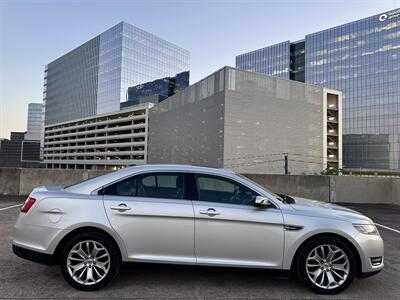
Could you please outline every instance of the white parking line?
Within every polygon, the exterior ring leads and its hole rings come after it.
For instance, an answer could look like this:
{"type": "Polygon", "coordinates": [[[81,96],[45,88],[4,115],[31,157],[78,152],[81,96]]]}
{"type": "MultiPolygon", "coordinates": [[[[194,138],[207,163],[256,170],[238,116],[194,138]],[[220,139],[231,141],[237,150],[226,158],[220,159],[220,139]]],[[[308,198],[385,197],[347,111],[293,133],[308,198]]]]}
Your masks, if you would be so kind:
{"type": "Polygon", "coordinates": [[[24,204],[18,204],[16,205],[10,206],[8,207],[0,208],[0,212],[1,211],[13,208],[22,206],[24,204]]]}
{"type": "Polygon", "coordinates": [[[400,234],[400,231],[386,226],[379,224],[376,223],[374,224],[380,227],[384,228],[388,230],[391,230],[392,231],[400,234]]]}

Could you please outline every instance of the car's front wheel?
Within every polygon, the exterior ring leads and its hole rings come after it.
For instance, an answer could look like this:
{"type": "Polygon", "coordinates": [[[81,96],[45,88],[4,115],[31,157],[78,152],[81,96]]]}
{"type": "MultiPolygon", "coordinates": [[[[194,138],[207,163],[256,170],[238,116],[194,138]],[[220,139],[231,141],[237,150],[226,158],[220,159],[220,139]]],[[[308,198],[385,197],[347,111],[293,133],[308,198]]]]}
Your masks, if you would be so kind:
{"type": "Polygon", "coordinates": [[[347,288],[351,283],[355,275],[356,267],[356,262],[352,250],[345,242],[338,238],[334,237],[319,237],[309,241],[303,245],[298,257],[297,264],[297,273],[300,281],[316,293],[323,294],[336,294],[347,288]]]}
{"type": "Polygon", "coordinates": [[[85,232],[77,235],[70,240],[66,245],[62,253],[61,262],[62,273],[69,284],[78,289],[86,291],[90,291],[97,290],[103,287],[113,279],[118,272],[120,261],[117,249],[113,242],[106,236],[97,232],[85,232]]]}

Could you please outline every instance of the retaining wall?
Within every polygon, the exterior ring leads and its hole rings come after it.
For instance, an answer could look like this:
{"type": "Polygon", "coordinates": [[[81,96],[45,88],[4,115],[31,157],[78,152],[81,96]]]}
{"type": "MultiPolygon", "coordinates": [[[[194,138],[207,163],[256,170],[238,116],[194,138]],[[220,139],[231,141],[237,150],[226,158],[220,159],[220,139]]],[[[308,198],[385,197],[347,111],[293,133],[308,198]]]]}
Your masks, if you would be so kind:
{"type": "Polygon", "coordinates": [[[56,186],[60,185],[65,186],[71,185],[90,178],[106,173],[106,171],[78,170],[53,169],[35,168],[0,168],[0,195],[28,195],[32,190],[34,188],[38,186],[56,186]]]}
{"type": "Polygon", "coordinates": [[[280,193],[285,194],[324,201],[329,202],[330,197],[329,182],[329,176],[305,175],[281,175],[259,174],[242,174],[245,176],[270,190],[276,193],[280,193]]]}
{"type": "Polygon", "coordinates": [[[331,187],[330,186],[331,193],[330,202],[341,202],[364,203],[391,203],[400,204],[400,178],[380,177],[370,177],[348,176],[329,176],[331,187]]]}
{"type": "MultiPolygon", "coordinates": [[[[329,202],[375,203],[400,204],[400,178],[382,177],[336,176],[302,175],[282,175],[260,174],[243,174],[247,177],[270,190],[276,193],[280,193],[329,202]]],[[[70,185],[106,173],[106,171],[51,169],[36,169],[0,168],[0,195],[26,195],[30,193],[33,188],[42,185],[70,185]]]]}
{"type": "Polygon", "coordinates": [[[329,176],[307,175],[280,175],[258,174],[244,174],[244,175],[272,191],[285,194],[324,201],[329,202],[369,203],[377,203],[400,204],[400,178],[390,177],[371,177],[349,176],[329,176]]]}
{"type": "Polygon", "coordinates": [[[0,195],[19,195],[20,175],[20,169],[14,168],[0,168],[0,195]]]}

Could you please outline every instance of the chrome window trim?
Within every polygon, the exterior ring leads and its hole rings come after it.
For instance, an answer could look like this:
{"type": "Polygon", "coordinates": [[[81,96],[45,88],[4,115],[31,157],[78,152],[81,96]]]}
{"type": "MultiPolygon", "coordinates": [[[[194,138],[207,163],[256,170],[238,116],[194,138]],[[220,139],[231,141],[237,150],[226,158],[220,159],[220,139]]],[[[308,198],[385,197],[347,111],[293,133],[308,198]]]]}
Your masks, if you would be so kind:
{"type": "MultiPolygon", "coordinates": [[[[100,190],[120,181],[131,177],[143,174],[156,172],[159,173],[190,173],[195,175],[197,174],[201,174],[220,177],[227,178],[236,182],[248,188],[254,192],[261,195],[266,197],[275,207],[276,209],[280,209],[280,207],[277,200],[271,195],[266,191],[259,188],[250,184],[245,179],[238,176],[234,173],[227,173],[221,174],[217,172],[210,172],[206,170],[187,170],[178,168],[176,169],[172,168],[168,170],[155,168],[150,170],[139,170],[136,172],[117,179],[104,185],[99,187],[91,192],[90,195],[94,195],[105,196],[97,194],[100,190]]],[[[196,185],[197,188],[197,182],[196,185]]]]}

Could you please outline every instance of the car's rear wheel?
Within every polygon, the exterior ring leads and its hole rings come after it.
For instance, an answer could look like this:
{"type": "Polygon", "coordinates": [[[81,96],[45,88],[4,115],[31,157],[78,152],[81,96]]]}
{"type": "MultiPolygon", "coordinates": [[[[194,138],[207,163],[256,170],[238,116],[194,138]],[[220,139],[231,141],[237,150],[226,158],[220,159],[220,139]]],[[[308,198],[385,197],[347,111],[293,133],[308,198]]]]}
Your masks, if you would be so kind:
{"type": "Polygon", "coordinates": [[[62,253],[61,262],[62,273],[69,284],[78,289],[86,291],[98,290],[103,287],[115,277],[119,269],[120,260],[118,252],[114,243],[106,236],[97,232],[84,232],[73,237],[66,245],[62,253]]]}
{"type": "Polygon", "coordinates": [[[298,257],[297,264],[297,272],[299,280],[316,293],[323,294],[336,294],[346,289],[351,283],[355,275],[356,267],[356,260],[351,248],[345,242],[338,238],[334,237],[317,237],[303,245],[298,257]]]}

